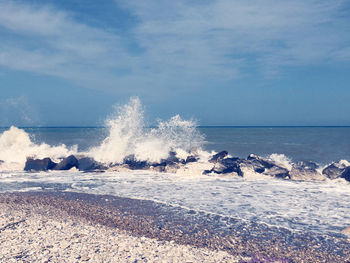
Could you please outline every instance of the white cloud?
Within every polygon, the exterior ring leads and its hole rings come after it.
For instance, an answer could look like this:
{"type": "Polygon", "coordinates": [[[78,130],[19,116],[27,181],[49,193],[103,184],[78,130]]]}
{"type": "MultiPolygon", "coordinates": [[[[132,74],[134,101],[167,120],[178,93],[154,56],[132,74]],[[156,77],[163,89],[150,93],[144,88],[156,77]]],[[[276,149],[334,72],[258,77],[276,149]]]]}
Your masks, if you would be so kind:
{"type": "Polygon", "coordinates": [[[131,0],[125,1],[118,0],[117,3],[134,15],[138,22],[136,26],[129,28],[128,35],[112,33],[104,28],[95,28],[78,21],[70,13],[59,10],[52,6],[42,6],[16,2],[0,1],[0,34],[2,38],[0,45],[0,65],[17,70],[22,70],[64,78],[90,88],[124,91],[134,93],[151,90],[158,91],[164,88],[184,88],[205,87],[211,82],[226,82],[241,76],[248,76],[250,72],[275,73],[283,70],[283,66],[315,65],[321,63],[336,63],[349,60],[349,49],[350,35],[340,13],[345,0],[327,1],[303,0],[287,1],[271,0],[259,1],[233,0],[199,1],[158,1],[154,0],[142,1],[131,0]],[[126,45],[124,40],[131,36],[144,51],[138,53],[126,45]]]}
{"type": "Polygon", "coordinates": [[[26,4],[19,4],[4,2],[0,2],[0,27],[3,41],[0,44],[0,65],[15,69],[56,76],[74,81],[82,85],[91,86],[101,85],[109,88],[113,87],[113,82],[118,80],[110,70],[128,67],[128,55],[125,51],[119,39],[116,35],[76,22],[69,14],[56,10],[52,7],[31,6],[26,4]],[[123,63],[118,63],[118,59],[123,61],[123,63]]]}
{"type": "Polygon", "coordinates": [[[334,52],[350,41],[349,29],[341,25],[343,19],[340,14],[345,1],[300,1],[280,1],[276,0],[254,1],[237,0],[197,1],[149,1],[143,2],[131,0],[123,3],[140,18],[142,24],[136,31],[139,40],[155,60],[161,60],[165,57],[181,66],[182,60],[189,63],[189,68],[201,67],[205,66],[211,72],[224,69],[223,75],[229,75],[229,69],[240,69],[253,61],[257,63],[256,67],[262,70],[280,67],[286,65],[313,65],[317,63],[324,63],[328,60],[336,60],[334,52]]]}

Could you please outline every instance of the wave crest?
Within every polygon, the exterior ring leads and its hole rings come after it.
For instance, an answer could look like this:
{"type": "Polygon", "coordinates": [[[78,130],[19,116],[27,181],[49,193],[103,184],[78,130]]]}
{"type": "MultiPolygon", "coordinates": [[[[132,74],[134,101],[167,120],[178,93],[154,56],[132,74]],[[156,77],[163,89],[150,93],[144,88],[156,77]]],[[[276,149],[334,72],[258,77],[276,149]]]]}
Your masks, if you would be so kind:
{"type": "Polygon", "coordinates": [[[192,148],[199,148],[203,145],[204,139],[203,135],[198,132],[194,121],[182,120],[178,114],[167,121],[158,121],[157,127],[153,128],[147,128],[144,121],[143,109],[139,98],[132,98],[129,103],[118,108],[113,118],[110,118],[105,122],[109,129],[109,133],[106,139],[102,142],[100,146],[92,148],[88,154],[98,161],[105,163],[121,163],[126,156],[133,154],[136,159],[141,161],[158,162],[162,159],[167,158],[170,151],[175,151],[178,155],[187,154],[192,148]]]}

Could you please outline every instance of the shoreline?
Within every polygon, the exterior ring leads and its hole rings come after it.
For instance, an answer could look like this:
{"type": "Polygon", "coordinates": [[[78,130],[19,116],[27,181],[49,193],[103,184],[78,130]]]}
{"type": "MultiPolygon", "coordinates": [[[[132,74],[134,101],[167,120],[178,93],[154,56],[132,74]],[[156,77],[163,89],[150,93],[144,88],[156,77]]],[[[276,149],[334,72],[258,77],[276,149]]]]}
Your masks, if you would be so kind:
{"type": "Polygon", "coordinates": [[[292,232],[286,229],[225,217],[169,206],[151,201],[104,195],[98,195],[68,192],[19,192],[0,194],[0,205],[2,209],[13,213],[22,214],[22,219],[18,219],[13,225],[4,229],[0,225],[0,234],[18,227],[29,218],[40,218],[67,220],[98,229],[122,232],[134,238],[144,238],[157,242],[164,242],[178,246],[185,246],[212,253],[217,253],[223,263],[225,256],[230,258],[231,262],[250,262],[250,258],[259,257],[265,258],[267,262],[274,260],[278,262],[345,262],[350,260],[350,240],[341,237],[337,238],[302,232],[292,232]]]}

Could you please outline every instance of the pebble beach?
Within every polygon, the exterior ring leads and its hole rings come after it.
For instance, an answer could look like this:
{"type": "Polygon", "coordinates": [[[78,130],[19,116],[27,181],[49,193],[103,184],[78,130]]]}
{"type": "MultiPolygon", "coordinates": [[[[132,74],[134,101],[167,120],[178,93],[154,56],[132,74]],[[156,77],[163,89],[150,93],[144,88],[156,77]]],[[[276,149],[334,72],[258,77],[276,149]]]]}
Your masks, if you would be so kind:
{"type": "Polygon", "coordinates": [[[350,260],[350,242],[344,235],[338,238],[315,235],[311,233],[295,233],[286,229],[257,224],[200,212],[165,205],[149,201],[118,197],[64,192],[28,192],[24,193],[5,193],[0,195],[0,262],[242,262],[346,262],[350,260]]]}

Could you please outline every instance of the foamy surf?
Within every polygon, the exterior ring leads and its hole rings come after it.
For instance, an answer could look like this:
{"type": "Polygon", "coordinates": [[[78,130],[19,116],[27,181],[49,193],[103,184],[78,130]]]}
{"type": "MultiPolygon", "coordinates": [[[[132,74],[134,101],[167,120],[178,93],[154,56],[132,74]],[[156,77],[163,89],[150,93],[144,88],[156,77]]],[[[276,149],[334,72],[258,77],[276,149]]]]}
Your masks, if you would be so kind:
{"type": "Polygon", "coordinates": [[[115,113],[108,118],[105,123],[108,130],[107,134],[100,144],[83,151],[78,150],[78,144],[69,147],[64,144],[50,145],[44,142],[40,143],[35,143],[27,132],[22,129],[12,127],[0,134],[0,171],[32,171],[65,170],[72,169],[89,172],[98,170],[103,171],[117,171],[146,170],[157,172],[175,173],[186,176],[203,175],[239,176],[251,179],[265,179],[270,178],[289,179],[299,181],[311,180],[322,181],[342,178],[350,182],[350,163],[344,160],[323,167],[313,162],[301,162],[295,163],[289,158],[283,154],[273,153],[265,157],[252,154],[245,158],[232,157],[227,151],[211,152],[205,150],[205,136],[199,132],[194,121],[182,119],[178,114],[166,121],[158,121],[157,126],[150,129],[144,120],[144,111],[139,98],[131,98],[128,104],[117,107],[115,113]]]}
{"type": "Polygon", "coordinates": [[[121,163],[126,156],[133,155],[139,161],[159,162],[162,159],[166,159],[171,151],[176,152],[179,157],[187,156],[190,150],[197,148],[201,148],[203,144],[203,136],[197,131],[195,122],[182,119],[178,114],[167,121],[159,121],[157,127],[150,129],[146,128],[141,102],[138,98],[132,98],[128,104],[118,108],[114,117],[107,119],[106,124],[109,129],[109,136],[104,140],[100,146],[90,149],[87,154],[96,160],[108,164],[121,163]]]}

